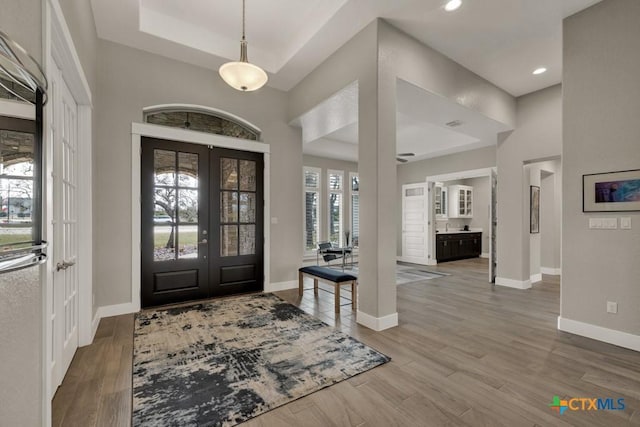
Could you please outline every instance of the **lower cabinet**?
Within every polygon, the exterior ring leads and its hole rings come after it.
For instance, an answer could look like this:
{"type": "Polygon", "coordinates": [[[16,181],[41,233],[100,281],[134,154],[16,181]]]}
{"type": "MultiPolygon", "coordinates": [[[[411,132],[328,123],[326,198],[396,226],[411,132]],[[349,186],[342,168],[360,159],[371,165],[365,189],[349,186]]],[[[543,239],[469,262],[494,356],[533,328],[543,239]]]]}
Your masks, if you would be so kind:
{"type": "Polygon", "coordinates": [[[449,234],[436,234],[436,258],[438,262],[460,259],[477,257],[480,256],[482,247],[482,233],[471,233],[449,234]]]}

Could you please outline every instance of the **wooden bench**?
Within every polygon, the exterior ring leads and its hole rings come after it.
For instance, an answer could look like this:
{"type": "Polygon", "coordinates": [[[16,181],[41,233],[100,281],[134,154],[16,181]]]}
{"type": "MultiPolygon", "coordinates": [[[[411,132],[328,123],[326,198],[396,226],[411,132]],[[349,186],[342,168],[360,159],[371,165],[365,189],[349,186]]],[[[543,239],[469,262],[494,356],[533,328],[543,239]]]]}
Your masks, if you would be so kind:
{"type": "Polygon", "coordinates": [[[351,285],[352,299],[352,309],[356,310],[357,296],[357,277],[334,269],[318,266],[308,266],[299,269],[299,295],[303,296],[303,281],[305,275],[314,279],[314,294],[318,296],[318,284],[319,278],[334,285],[335,291],[335,311],[337,314],[340,310],[340,285],[351,285]]]}

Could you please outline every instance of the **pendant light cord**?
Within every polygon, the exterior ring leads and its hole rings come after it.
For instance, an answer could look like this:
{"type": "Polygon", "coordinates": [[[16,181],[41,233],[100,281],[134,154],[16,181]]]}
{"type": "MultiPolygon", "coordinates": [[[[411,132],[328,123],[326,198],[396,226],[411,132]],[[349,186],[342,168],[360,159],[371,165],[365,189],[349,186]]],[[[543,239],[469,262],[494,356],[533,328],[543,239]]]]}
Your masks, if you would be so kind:
{"type": "Polygon", "coordinates": [[[243,0],[242,19],[242,39],[244,42],[245,38],[245,0],[243,0]]]}

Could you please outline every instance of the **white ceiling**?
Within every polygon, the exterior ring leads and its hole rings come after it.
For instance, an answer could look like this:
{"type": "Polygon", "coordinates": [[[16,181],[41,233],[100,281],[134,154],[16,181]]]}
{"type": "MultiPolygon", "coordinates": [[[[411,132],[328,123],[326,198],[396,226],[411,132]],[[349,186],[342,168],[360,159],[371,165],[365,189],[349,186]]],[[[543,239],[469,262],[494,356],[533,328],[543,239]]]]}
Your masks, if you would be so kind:
{"type": "MultiPolygon", "coordinates": [[[[269,86],[288,91],[330,55],[377,17],[382,17],[396,27],[435,49],[516,97],[560,82],[562,73],[562,19],[601,0],[465,0],[459,9],[450,13],[444,11],[444,0],[247,0],[246,22],[250,61],[263,67],[269,74],[269,86]],[[546,73],[534,76],[531,71],[543,66],[549,69],[546,73]]],[[[215,70],[226,61],[238,59],[241,30],[241,0],[91,0],[98,36],[104,39],[215,70]]],[[[496,133],[509,130],[506,126],[440,97],[399,80],[397,106],[397,152],[413,152],[412,161],[496,144],[496,133]],[[463,125],[452,129],[444,124],[452,120],[461,120],[463,125]]],[[[292,123],[302,128],[304,153],[357,162],[357,81],[338,92],[292,123]]]]}
{"type": "MultiPolygon", "coordinates": [[[[247,39],[249,43],[249,59],[267,70],[270,78],[269,85],[284,90],[290,89],[338,48],[377,17],[383,17],[398,28],[439,51],[512,94],[517,96],[561,82],[562,19],[600,1],[593,0],[464,0],[461,8],[451,13],[443,11],[443,0],[247,0],[247,39]],[[550,71],[534,77],[531,70],[543,65],[550,71]]],[[[241,33],[241,2],[237,0],[91,0],[98,34],[101,38],[216,70],[222,63],[239,58],[239,40],[241,33]]]]}
{"type": "MultiPolygon", "coordinates": [[[[414,157],[407,157],[407,161],[415,161],[493,145],[497,143],[497,134],[511,129],[505,125],[458,104],[448,99],[421,89],[405,81],[397,80],[397,110],[396,153],[415,153],[414,157]],[[456,120],[461,121],[460,125],[452,128],[445,124],[456,120]]],[[[358,162],[357,85],[351,84],[291,123],[303,128],[303,152],[310,155],[358,162]],[[339,117],[348,118],[342,121],[329,119],[336,116],[335,111],[340,111],[339,117]]]]}

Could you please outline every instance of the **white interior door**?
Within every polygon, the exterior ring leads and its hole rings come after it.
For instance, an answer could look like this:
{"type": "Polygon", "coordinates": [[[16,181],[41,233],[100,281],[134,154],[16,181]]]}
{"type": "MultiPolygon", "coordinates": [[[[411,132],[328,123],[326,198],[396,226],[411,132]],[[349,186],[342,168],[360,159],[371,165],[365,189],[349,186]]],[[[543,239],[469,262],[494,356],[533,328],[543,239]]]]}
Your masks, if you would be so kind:
{"type": "Polygon", "coordinates": [[[428,264],[428,192],[427,182],[422,183],[410,184],[403,185],[402,190],[402,261],[426,265],[428,264]]]}
{"type": "MultiPolygon", "coordinates": [[[[77,105],[66,84],[60,77],[53,81],[53,119],[54,125],[52,130],[53,146],[53,239],[54,255],[52,325],[52,382],[51,393],[54,394],[57,387],[62,381],[78,346],[78,268],[76,264],[77,256],[77,152],[78,142],[77,105]]],[[[62,76],[58,69],[57,77],[62,76]]]]}

